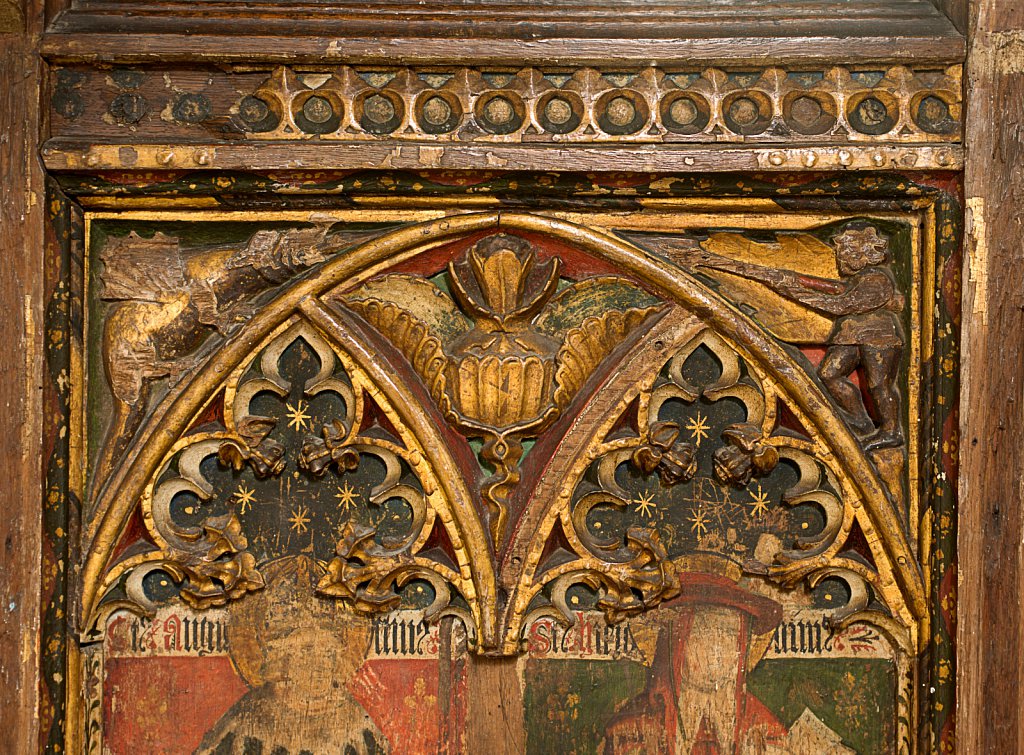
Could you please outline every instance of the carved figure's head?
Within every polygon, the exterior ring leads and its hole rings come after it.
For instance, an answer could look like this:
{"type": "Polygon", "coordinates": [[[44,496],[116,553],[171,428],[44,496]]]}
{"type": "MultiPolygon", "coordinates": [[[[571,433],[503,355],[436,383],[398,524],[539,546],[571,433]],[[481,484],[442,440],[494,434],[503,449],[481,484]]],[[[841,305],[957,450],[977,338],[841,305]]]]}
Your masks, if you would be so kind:
{"type": "Polygon", "coordinates": [[[836,251],[836,257],[839,273],[844,276],[851,275],[867,267],[886,263],[889,258],[889,242],[888,237],[881,235],[874,226],[853,224],[831,239],[836,251]]]}

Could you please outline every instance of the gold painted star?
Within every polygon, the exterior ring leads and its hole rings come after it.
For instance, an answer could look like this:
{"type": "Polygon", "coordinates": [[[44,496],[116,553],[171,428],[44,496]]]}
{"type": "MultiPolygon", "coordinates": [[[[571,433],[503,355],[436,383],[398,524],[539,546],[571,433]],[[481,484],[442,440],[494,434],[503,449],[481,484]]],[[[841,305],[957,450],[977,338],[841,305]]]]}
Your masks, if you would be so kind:
{"type": "Polygon", "coordinates": [[[707,418],[698,411],[696,418],[690,418],[685,428],[691,432],[691,436],[694,440],[697,447],[699,447],[703,438],[708,437],[708,431],[711,427],[707,422],[707,418]]]}
{"type": "Polygon", "coordinates": [[[291,525],[290,529],[295,532],[301,534],[308,531],[308,523],[311,521],[308,508],[304,506],[300,506],[291,512],[292,516],[287,520],[291,525]]]}
{"type": "Polygon", "coordinates": [[[309,406],[307,402],[299,400],[294,408],[290,403],[286,403],[287,415],[289,418],[288,427],[300,431],[306,429],[308,424],[311,428],[311,416],[305,413],[309,406]]]}
{"type": "Polygon", "coordinates": [[[696,533],[698,538],[703,537],[708,532],[708,518],[702,507],[698,507],[689,518],[691,525],[691,531],[696,533]]]}
{"type": "Polygon", "coordinates": [[[654,500],[654,494],[646,489],[638,498],[633,500],[637,512],[641,515],[649,518],[653,518],[653,512],[657,509],[657,505],[654,500]]]}
{"type": "Polygon", "coordinates": [[[251,506],[255,501],[255,491],[247,487],[244,483],[240,483],[237,490],[233,493],[233,497],[240,506],[239,513],[244,514],[253,507],[251,506]]]}
{"type": "Polygon", "coordinates": [[[757,492],[749,491],[753,500],[749,504],[752,508],[751,514],[756,517],[760,517],[767,513],[770,502],[768,494],[763,491],[760,483],[757,484],[757,492]]]}
{"type": "Polygon", "coordinates": [[[351,508],[355,506],[358,497],[355,489],[346,481],[343,486],[337,486],[337,492],[335,496],[339,503],[339,507],[347,511],[351,508]]]}

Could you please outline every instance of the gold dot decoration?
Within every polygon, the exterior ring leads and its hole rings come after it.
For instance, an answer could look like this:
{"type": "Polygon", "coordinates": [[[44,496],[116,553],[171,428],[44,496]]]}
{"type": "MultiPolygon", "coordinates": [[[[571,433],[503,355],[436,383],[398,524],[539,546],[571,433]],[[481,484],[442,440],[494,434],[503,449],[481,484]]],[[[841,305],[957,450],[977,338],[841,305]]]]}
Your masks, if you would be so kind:
{"type": "Polygon", "coordinates": [[[790,113],[793,120],[803,124],[810,124],[816,121],[822,115],[822,108],[818,100],[808,96],[801,96],[794,101],[791,107],[790,113]]]}
{"type": "Polygon", "coordinates": [[[913,111],[915,123],[924,131],[931,134],[940,134],[944,135],[955,133],[959,127],[959,121],[953,115],[950,105],[942,98],[934,94],[928,94],[920,99],[913,111]]]}
{"type": "Polygon", "coordinates": [[[686,135],[699,134],[707,127],[710,120],[711,110],[707,100],[698,94],[691,92],[687,92],[668,96],[663,100],[660,107],[662,124],[669,132],[686,135]]]}
{"type": "Polygon", "coordinates": [[[742,97],[735,100],[732,104],[729,111],[730,115],[735,122],[743,126],[748,126],[756,122],[760,115],[758,104],[753,100],[747,97],[742,97]]]}
{"type": "Polygon", "coordinates": [[[838,108],[833,98],[823,94],[798,94],[787,98],[784,104],[784,118],[788,126],[796,133],[806,135],[815,135],[828,132],[834,127],[837,121],[836,113],[838,108]]]}
{"type": "Polygon", "coordinates": [[[895,116],[899,111],[898,103],[890,96],[879,91],[851,100],[847,115],[851,126],[858,132],[871,135],[881,135],[892,131],[896,124],[895,116]]]}
{"type": "Polygon", "coordinates": [[[606,111],[608,121],[618,127],[623,127],[627,126],[632,122],[636,115],[636,109],[630,100],[624,97],[614,97],[608,104],[606,111]]]}
{"type": "Polygon", "coordinates": [[[375,123],[382,124],[386,123],[395,117],[395,107],[388,99],[380,95],[373,95],[365,100],[363,109],[366,118],[375,123]]]}
{"type": "Polygon", "coordinates": [[[367,93],[357,99],[357,109],[360,126],[368,132],[379,135],[389,134],[394,131],[400,126],[404,116],[404,106],[400,97],[396,93],[380,91],[367,93]]]}
{"type": "Polygon", "coordinates": [[[559,125],[565,124],[571,119],[573,114],[571,105],[565,100],[561,98],[552,98],[547,104],[545,111],[545,115],[548,121],[554,124],[559,125]]]}
{"type": "Polygon", "coordinates": [[[762,133],[766,130],[771,121],[773,108],[771,102],[764,93],[752,90],[736,93],[726,98],[723,103],[723,119],[730,130],[738,134],[747,135],[754,135],[762,133]]]}
{"type": "Polygon", "coordinates": [[[320,134],[329,133],[337,129],[340,125],[343,112],[343,106],[340,99],[333,94],[321,94],[313,92],[305,96],[297,97],[292,103],[294,122],[303,132],[311,134],[320,134]]]}
{"type": "Polygon", "coordinates": [[[575,93],[556,91],[541,97],[537,105],[538,120],[541,126],[545,131],[557,134],[565,134],[576,130],[581,124],[584,107],[582,100],[575,93]]]}
{"type": "Polygon", "coordinates": [[[325,123],[333,117],[333,109],[329,101],[324,97],[314,96],[307,99],[302,109],[303,116],[312,123],[319,124],[325,123]]]}
{"type": "Polygon", "coordinates": [[[426,92],[418,99],[415,110],[417,123],[422,130],[429,134],[443,134],[456,130],[461,123],[463,114],[462,106],[458,98],[449,93],[426,92]]]}
{"type": "Polygon", "coordinates": [[[450,106],[443,98],[435,96],[427,100],[422,109],[423,120],[429,124],[435,126],[439,126],[445,123],[451,117],[452,111],[450,106]]]}
{"type": "Polygon", "coordinates": [[[512,105],[506,98],[498,96],[492,99],[485,105],[484,110],[485,118],[491,123],[497,125],[504,125],[510,122],[514,116],[514,110],[512,105]]]}
{"type": "Polygon", "coordinates": [[[692,99],[683,97],[675,100],[672,104],[669,112],[674,121],[683,125],[689,125],[695,121],[699,113],[692,99]]]}

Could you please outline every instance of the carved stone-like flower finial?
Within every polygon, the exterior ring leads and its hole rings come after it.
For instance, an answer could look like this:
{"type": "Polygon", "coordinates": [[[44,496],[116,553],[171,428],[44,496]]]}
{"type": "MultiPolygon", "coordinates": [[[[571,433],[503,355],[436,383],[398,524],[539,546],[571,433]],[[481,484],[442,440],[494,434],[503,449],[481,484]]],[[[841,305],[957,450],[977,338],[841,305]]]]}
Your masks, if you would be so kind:
{"type": "Polygon", "coordinates": [[[506,234],[496,234],[479,241],[467,254],[463,260],[449,264],[449,286],[463,308],[485,321],[493,330],[517,330],[526,327],[531,319],[537,315],[557,290],[560,262],[559,258],[552,258],[543,263],[538,263],[532,246],[524,239],[506,234]]]}
{"type": "Polygon", "coordinates": [[[777,450],[771,445],[764,442],[760,427],[747,423],[732,424],[723,431],[722,438],[726,443],[713,454],[715,476],[720,482],[738,487],[745,487],[754,476],[760,477],[769,474],[777,465],[779,458],[777,450]]]}
{"type": "Polygon", "coordinates": [[[648,442],[635,450],[632,457],[633,463],[645,474],[658,473],[662,483],[667,487],[691,480],[697,471],[696,448],[689,442],[677,442],[680,431],[679,425],[671,422],[656,422],[651,425],[648,442]]]}
{"type": "Polygon", "coordinates": [[[322,438],[309,437],[303,442],[299,455],[298,466],[317,477],[321,477],[333,462],[339,473],[355,470],[358,466],[358,453],[346,445],[347,431],[343,423],[336,419],[322,428],[322,438]]]}
{"type": "Polygon", "coordinates": [[[238,423],[238,439],[227,439],[219,447],[218,455],[219,463],[239,472],[246,463],[251,467],[256,477],[260,479],[279,475],[285,467],[285,449],[280,443],[268,436],[278,421],[270,417],[246,416],[238,423]]]}

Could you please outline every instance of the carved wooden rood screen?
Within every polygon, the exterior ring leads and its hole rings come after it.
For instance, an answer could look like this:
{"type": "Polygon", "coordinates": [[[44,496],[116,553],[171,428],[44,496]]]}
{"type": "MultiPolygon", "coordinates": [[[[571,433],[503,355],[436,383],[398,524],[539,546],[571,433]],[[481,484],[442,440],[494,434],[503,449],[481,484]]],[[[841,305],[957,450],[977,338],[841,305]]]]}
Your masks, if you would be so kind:
{"type": "Polygon", "coordinates": [[[55,37],[50,92],[50,301],[48,323],[54,423],[47,504],[46,722],[51,750],[94,753],[753,753],[900,753],[952,751],[955,611],[954,515],[959,277],[960,68],[955,59],[919,65],[578,65],[574,66],[235,62],[92,62],[55,37]]]}

